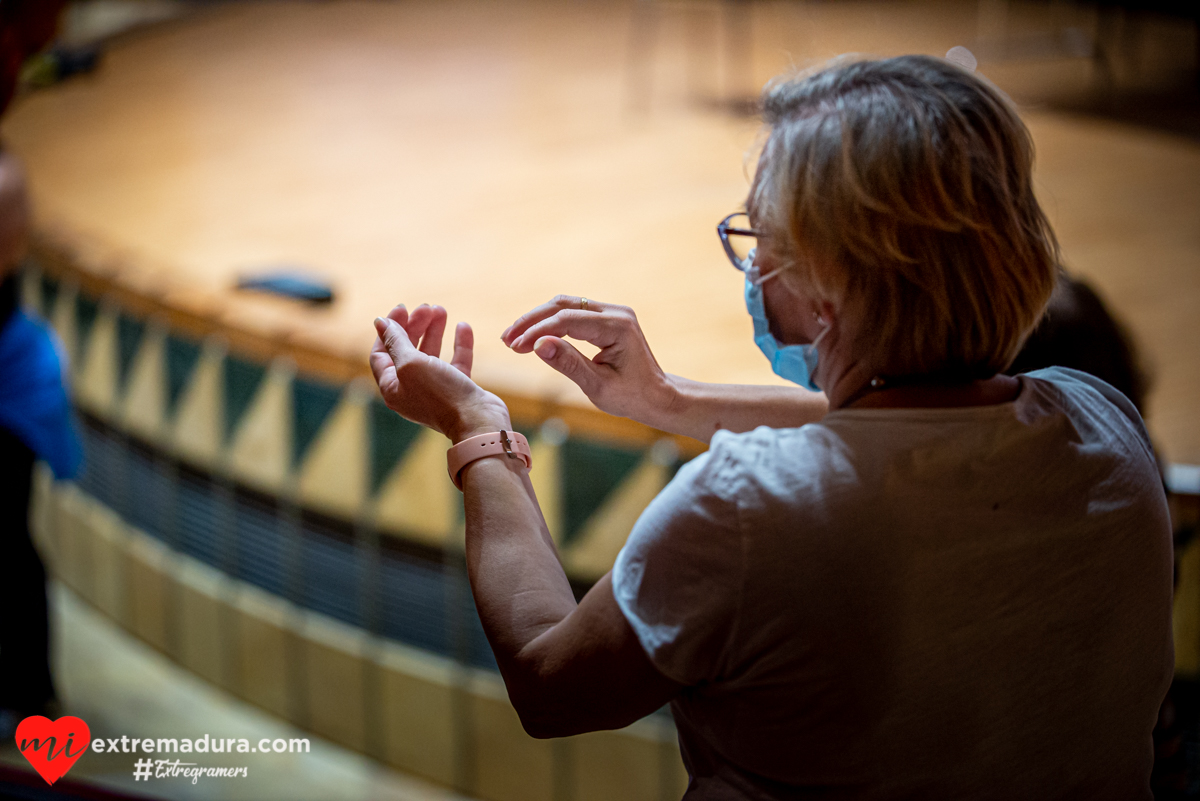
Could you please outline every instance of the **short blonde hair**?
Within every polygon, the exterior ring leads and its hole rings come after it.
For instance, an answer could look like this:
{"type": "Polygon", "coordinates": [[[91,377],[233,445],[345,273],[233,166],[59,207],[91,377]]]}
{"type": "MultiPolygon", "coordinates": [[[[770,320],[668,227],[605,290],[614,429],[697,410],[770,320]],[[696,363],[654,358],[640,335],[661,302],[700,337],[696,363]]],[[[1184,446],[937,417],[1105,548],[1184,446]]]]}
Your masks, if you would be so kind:
{"type": "Polygon", "coordinates": [[[876,373],[892,376],[933,375],[962,379],[991,376],[1007,368],[1045,309],[1057,276],[1058,246],[1052,230],[1034,195],[1031,178],[1033,147],[1030,134],[1008,99],[988,82],[941,58],[905,55],[894,59],[837,63],[807,77],[776,83],[764,95],[764,118],[769,131],[747,205],[755,226],[767,235],[759,243],[786,267],[784,275],[816,298],[840,304],[864,321],[852,346],[876,373]]]}

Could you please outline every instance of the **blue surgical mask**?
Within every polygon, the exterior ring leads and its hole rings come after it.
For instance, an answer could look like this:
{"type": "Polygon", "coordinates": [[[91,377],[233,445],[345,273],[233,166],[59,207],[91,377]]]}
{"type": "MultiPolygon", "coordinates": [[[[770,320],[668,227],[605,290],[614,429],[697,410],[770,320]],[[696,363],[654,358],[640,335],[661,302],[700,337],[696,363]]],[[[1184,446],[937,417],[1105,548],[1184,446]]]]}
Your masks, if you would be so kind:
{"type": "MultiPolygon", "coordinates": [[[[774,373],[787,380],[814,391],[821,391],[813,380],[817,367],[819,354],[817,346],[831,328],[827,325],[811,343],[800,345],[786,345],[778,341],[770,331],[764,305],[762,285],[765,279],[758,277],[757,268],[751,267],[746,272],[745,295],[746,306],[753,320],[755,342],[770,362],[774,373]]],[[[774,277],[772,272],[767,278],[774,277]]]]}

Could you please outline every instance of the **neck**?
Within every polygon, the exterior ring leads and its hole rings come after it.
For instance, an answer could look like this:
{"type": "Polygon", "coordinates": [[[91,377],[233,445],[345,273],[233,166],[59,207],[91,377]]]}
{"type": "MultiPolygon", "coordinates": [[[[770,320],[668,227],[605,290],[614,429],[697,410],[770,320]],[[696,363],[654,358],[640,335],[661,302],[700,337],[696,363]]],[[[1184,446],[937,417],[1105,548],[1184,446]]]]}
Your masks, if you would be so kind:
{"type": "Polygon", "coordinates": [[[1019,394],[1020,387],[1017,379],[999,374],[987,378],[963,380],[942,376],[922,376],[884,377],[871,373],[862,365],[856,364],[841,373],[827,393],[831,410],[846,408],[938,408],[981,406],[1010,402],[1019,394]]]}
{"type": "Polygon", "coordinates": [[[1020,390],[1020,382],[1015,378],[1003,375],[996,375],[989,378],[954,383],[936,379],[925,381],[918,379],[907,380],[903,383],[873,387],[868,383],[865,387],[866,391],[847,398],[839,408],[945,408],[995,405],[1015,400],[1020,390]]]}

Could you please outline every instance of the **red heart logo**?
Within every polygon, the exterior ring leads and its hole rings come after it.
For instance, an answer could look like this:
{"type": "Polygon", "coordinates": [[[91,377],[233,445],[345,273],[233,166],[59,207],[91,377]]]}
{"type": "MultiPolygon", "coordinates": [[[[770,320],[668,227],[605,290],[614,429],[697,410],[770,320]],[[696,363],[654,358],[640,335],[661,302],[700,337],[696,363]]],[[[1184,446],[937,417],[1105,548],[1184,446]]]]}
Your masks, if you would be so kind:
{"type": "Polygon", "coordinates": [[[16,730],[16,742],[20,751],[40,775],[51,785],[68,772],[80,756],[88,749],[90,742],[90,730],[87,724],[79,717],[67,716],[52,721],[43,716],[32,716],[21,721],[16,730]]]}

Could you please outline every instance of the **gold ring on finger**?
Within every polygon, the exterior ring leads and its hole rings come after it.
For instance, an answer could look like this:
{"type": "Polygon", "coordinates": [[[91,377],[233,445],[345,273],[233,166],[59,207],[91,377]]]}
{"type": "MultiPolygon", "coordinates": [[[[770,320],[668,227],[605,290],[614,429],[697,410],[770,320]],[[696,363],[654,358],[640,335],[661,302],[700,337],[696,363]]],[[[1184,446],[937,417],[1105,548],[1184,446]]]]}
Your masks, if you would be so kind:
{"type": "Polygon", "coordinates": [[[588,311],[589,302],[586,297],[581,297],[581,311],[588,311]]]}

